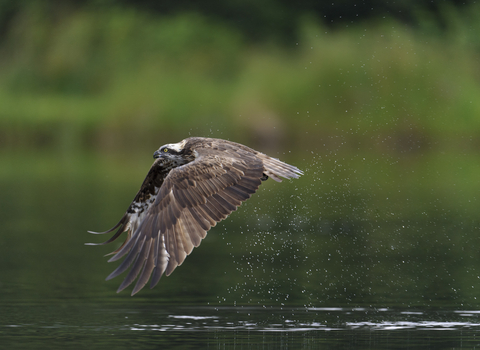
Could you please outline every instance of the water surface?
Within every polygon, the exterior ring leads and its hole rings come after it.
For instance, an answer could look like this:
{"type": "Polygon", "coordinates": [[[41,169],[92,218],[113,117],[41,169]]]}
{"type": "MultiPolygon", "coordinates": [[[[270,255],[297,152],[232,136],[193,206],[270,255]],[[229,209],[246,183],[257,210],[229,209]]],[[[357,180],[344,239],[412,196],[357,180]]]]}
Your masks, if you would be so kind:
{"type": "Polygon", "coordinates": [[[414,193],[418,182],[408,183],[396,178],[376,193],[365,178],[338,169],[338,164],[328,169],[329,161],[305,163],[306,175],[299,180],[280,183],[268,182],[234,214],[211,230],[202,243],[171,276],[162,278],[156,288],[143,290],[132,298],[128,289],[119,294],[115,293],[122,276],[109,281],[103,280],[116,267],[103,256],[118,246],[85,247],[84,242],[99,242],[108,238],[87,234],[87,230],[103,231],[116,223],[137,191],[151,160],[126,168],[123,157],[77,154],[73,157],[60,154],[1,155],[0,184],[2,233],[0,237],[0,336],[2,345],[12,348],[159,348],[234,348],[238,349],[345,348],[373,349],[396,348],[479,348],[479,315],[480,265],[478,220],[470,214],[477,194],[463,191],[462,205],[453,210],[445,204],[447,195],[443,194],[434,201],[417,199],[411,207],[390,203],[393,192],[414,193]]]}
{"type": "Polygon", "coordinates": [[[402,348],[415,349],[425,347],[434,349],[474,348],[479,346],[480,324],[477,311],[466,310],[448,311],[405,311],[381,309],[244,307],[172,306],[140,304],[134,308],[74,301],[61,305],[2,306],[2,326],[0,332],[3,344],[11,347],[48,348],[59,348],[67,346],[91,346],[98,348],[105,346],[120,348],[150,348],[154,346],[162,346],[188,348],[228,348],[279,349],[301,348],[314,349],[320,346],[327,348],[352,348],[365,349],[402,348]]]}

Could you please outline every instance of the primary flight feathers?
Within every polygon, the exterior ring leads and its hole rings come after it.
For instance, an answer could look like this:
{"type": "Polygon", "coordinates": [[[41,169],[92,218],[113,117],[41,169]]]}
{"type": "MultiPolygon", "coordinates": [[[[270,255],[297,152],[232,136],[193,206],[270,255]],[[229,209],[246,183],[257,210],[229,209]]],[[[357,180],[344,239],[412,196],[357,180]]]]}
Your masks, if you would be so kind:
{"type": "Polygon", "coordinates": [[[177,266],[181,265],[193,248],[198,246],[210,228],[236,210],[238,206],[256,192],[262,181],[270,177],[279,182],[284,178],[297,178],[303,174],[299,169],[240,144],[220,139],[192,137],[175,144],[168,144],[161,147],[154,153],[155,160],[135,198],[122,218],[112,229],[104,232],[90,232],[96,234],[102,234],[117,231],[108,241],[99,244],[107,244],[118,238],[123,232],[127,232],[126,241],[113,254],[109,261],[115,261],[126,256],[117,268],[108,276],[107,280],[116,277],[132,266],[126,277],[117,290],[119,292],[128,286],[138,277],[132,295],[138,292],[150,280],[150,288],[154,287],[164,273],[168,276],[177,266]]]}

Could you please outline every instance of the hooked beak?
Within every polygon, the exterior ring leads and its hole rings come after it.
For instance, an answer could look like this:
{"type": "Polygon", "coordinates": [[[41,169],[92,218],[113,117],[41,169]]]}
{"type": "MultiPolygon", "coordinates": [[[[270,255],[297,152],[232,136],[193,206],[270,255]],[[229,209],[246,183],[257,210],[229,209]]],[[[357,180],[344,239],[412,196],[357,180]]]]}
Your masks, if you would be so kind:
{"type": "Polygon", "coordinates": [[[162,153],[157,150],[157,151],[154,152],[153,157],[155,159],[162,157],[162,153]]]}

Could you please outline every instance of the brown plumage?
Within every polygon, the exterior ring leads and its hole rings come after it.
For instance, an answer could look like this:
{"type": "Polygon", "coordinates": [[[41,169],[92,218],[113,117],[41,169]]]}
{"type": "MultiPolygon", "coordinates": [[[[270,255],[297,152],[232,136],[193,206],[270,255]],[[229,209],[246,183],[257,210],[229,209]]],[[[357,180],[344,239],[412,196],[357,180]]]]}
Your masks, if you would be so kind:
{"type": "Polygon", "coordinates": [[[115,261],[126,256],[119,266],[106,279],[110,280],[132,267],[116,292],[119,292],[129,285],[138,277],[132,295],[138,292],[150,280],[150,288],[154,287],[164,273],[168,276],[178,266],[182,264],[185,259],[206,235],[208,230],[218,222],[224,219],[257,190],[262,181],[269,177],[281,183],[281,178],[298,178],[302,173],[299,169],[240,144],[225,140],[209,138],[192,137],[175,144],[168,144],[161,147],[154,154],[155,160],[134,200],[118,224],[111,229],[102,233],[116,232],[108,241],[98,244],[107,244],[118,238],[123,232],[127,232],[127,238],[120,248],[113,252],[113,257],[108,261],[115,261]]]}

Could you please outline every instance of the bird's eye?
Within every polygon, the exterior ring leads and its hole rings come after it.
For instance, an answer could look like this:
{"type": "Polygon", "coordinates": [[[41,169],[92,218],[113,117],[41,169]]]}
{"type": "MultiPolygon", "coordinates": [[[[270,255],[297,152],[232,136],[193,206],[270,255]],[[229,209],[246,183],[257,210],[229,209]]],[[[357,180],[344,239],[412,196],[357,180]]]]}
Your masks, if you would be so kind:
{"type": "Polygon", "coordinates": [[[164,152],[168,152],[168,148],[164,148],[164,152]]]}

